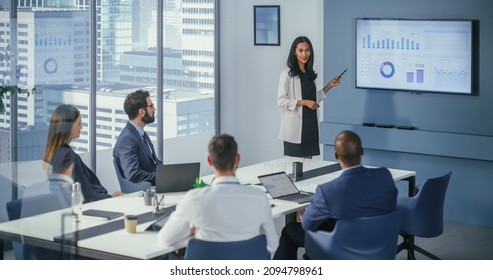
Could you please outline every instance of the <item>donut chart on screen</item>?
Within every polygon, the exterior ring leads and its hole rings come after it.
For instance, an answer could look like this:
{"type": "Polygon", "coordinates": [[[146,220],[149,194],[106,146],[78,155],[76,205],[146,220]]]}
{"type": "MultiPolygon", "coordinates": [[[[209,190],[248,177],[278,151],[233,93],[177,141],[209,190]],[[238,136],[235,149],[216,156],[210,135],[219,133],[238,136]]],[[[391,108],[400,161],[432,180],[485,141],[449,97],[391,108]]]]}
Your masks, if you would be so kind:
{"type": "Polygon", "coordinates": [[[475,29],[475,20],[469,19],[448,20],[432,19],[361,18],[356,18],[356,39],[355,43],[356,53],[355,59],[356,63],[356,88],[377,89],[386,89],[395,91],[462,94],[473,95],[473,84],[478,82],[472,77],[476,77],[474,73],[477,62],[475,29]]]}
{"type": "Polygon", "coordinates": [[[391,78],[395,73],[395,69],[394,65],[390,62],[388,61],[386,61],[382,63],[380,67],[380,74],[385,78],[391,78]]]}

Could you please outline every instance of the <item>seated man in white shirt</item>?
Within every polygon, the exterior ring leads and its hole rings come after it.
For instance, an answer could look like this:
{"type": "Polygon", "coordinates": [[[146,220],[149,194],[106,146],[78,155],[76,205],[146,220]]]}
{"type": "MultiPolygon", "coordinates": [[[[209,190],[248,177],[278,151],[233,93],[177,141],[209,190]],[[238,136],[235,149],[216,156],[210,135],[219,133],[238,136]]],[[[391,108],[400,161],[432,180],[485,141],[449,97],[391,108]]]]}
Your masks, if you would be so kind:
{"type": "Polygon", "coordinates": [[[278,236],[275,229],[270,204],[265,193],[253,187],[241,185],[235,175],[241,156],[237,153],[237,144],[232,136],[225,134],[213,136],[208,146],[209,154],[207,159],[209,164],[214,169],[215,177],[210,187],[195,189],[189,191],[178,205],[163,228],[159,232],[158,237],[160,242],[167,246],[172,246],[191,236],[202,240],[213,241],[237,241],[246,240],[262,234],[266,235],[268,252],[274,253],[278,245],[278,236]]]}

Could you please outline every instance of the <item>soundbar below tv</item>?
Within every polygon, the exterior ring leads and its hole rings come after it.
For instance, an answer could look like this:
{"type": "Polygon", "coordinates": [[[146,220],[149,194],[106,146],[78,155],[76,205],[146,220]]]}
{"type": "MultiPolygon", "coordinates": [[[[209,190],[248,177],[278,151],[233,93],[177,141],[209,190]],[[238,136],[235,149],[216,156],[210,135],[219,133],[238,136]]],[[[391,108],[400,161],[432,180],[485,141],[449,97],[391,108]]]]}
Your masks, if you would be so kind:
{"type": "Polygon", "coordinates": [[[356,88],[399,90],[413,92],[428,92],[466,94],[472,94],[473,20],[437,20],[403,19],[363,18],[356,18],[356,88]]]}

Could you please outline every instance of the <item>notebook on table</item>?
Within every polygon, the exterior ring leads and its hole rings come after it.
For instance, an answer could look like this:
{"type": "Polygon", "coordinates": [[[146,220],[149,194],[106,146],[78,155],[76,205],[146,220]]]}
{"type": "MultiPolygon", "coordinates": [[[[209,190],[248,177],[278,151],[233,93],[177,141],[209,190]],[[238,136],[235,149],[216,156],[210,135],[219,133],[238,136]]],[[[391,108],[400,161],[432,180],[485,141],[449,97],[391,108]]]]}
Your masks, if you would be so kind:
{"type": "Polygon", "coordinates": [[[111,220],[122,216],[125,214],[122,212],[118,212],[102,210],[93,209],[89,209],[82,212],[82,217],[84,218],[102,220],[111,220]]]}
{"type": "Polygon", "coordinates": [[[291,180],[288,175],[284,172],[277,172],[274,173],[258,176],[259,180],[266,189],[273,199],[277,199],[299,203],[306,203],[311,201],[313,194],[302,193],[295,185],[291,180]]]}
{"type": "Polygon", "coordinates": [[[168,164],[160,165],[156,166],[156,193],[182,192],[187,191],[193,188],[194,183],[196,178],[200,177],[200,162],[194,163],[168,164]]]}

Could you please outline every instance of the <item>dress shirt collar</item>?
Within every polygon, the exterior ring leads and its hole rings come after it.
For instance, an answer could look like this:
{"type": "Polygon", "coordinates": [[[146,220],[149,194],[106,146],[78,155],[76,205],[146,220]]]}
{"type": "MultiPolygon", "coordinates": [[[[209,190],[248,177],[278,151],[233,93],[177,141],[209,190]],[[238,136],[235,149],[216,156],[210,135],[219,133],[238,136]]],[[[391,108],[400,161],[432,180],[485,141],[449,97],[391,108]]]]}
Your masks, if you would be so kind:
{"type": "Polygon", "coordinates": [[[218,185],[229,184],[240,184],[238,180],[235,176],[222,176],[218,177],[215,177],[212,182],[211,185],[211,187],[218,185]]]}
{"type": "Polygon", "coordinates": [[[143,137],[144,133],[143,127],[142,129],[140,126],[139,126],[135,124],[131,121],[128,121],[130,124],[134,126],[139,134],[139,135],[143,137]]]}
{"type": "Polygon", "coordinates": [[[49,181],[62,181],[66,182],[70,184],[74,184],[74,182],[73,178],[64,174],[54,173],[50,173],[52,174],[48,174],[48,177],[49,181]]]}

